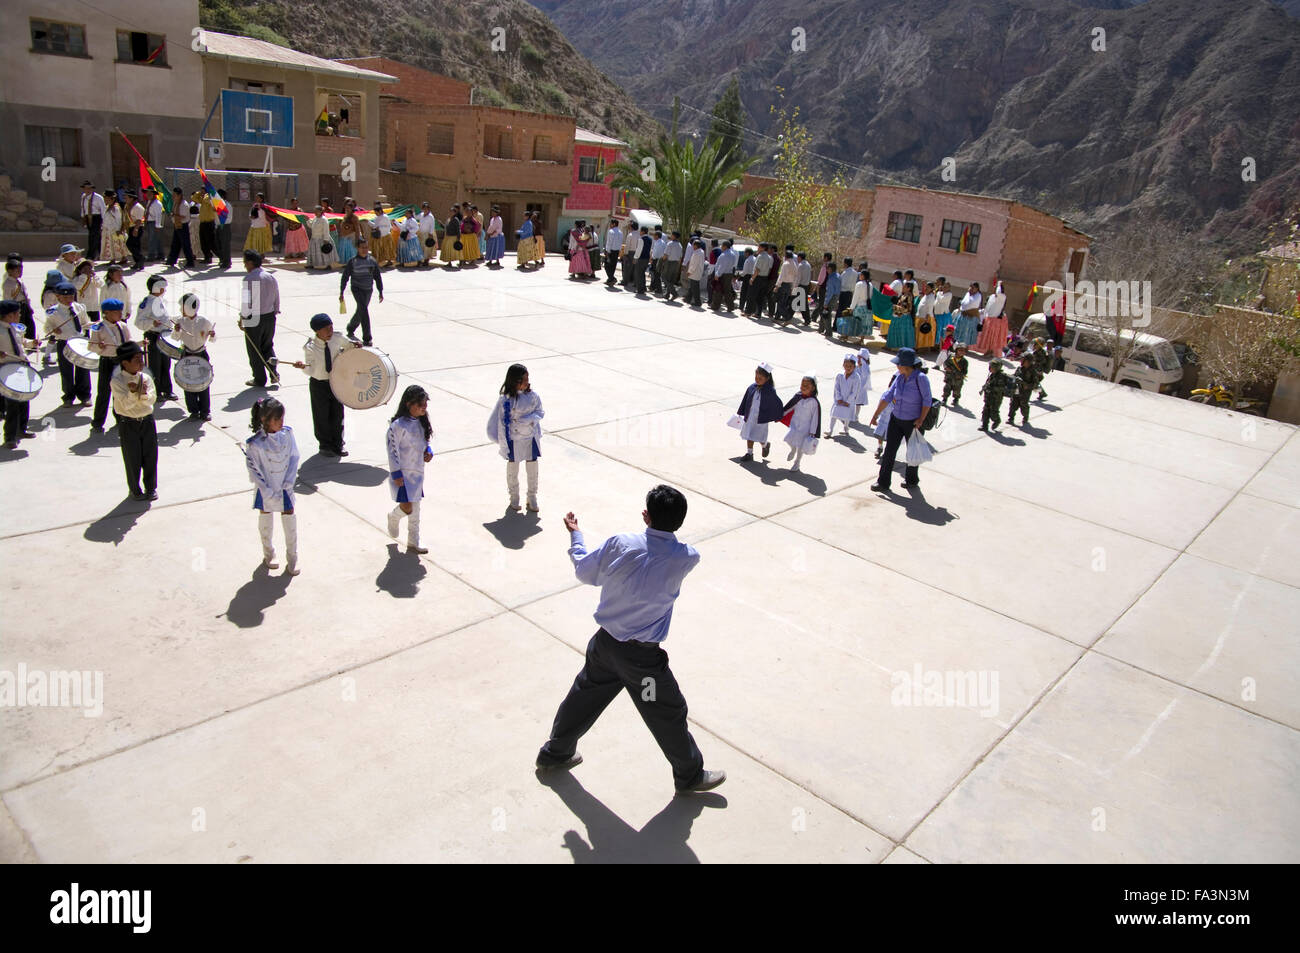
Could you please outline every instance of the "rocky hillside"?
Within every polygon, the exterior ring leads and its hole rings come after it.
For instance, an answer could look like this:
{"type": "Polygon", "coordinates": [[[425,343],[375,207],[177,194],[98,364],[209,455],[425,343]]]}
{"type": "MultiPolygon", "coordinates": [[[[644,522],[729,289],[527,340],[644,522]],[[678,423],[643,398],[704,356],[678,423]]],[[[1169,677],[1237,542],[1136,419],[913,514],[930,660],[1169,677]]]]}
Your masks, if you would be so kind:
{"type": "MultiPolygon", "coordinates": [[[[663,121],[674,93],[683,99],[683,125],[707,130],[707,114],[732,75],[738,75],[750,130],[773,138],[777,132],[772,105],[798,105],[829,167],[842,162],[862,185],[883,180],[1012,195],[1096,229],[1143,210],[1240,241],[1252,241],[1260,226],[1300,202],[1300,22],[1267,0],[1152,0],[1129,7],[1123,0],[1095,0],[1091,6],[1066,0],[827,0],[661,0],[651,3],[536,0],[573,43],[663,121]],[[956,182],[939,177],[944,157],[956,159],[956,182]],[[806,52],[792,52],[792,29],[806,34],[806,52]],[[1256,182],[1242,181],[1243,159],[1254,159],[1256,182]],[[1096,27],[1106,30],[1105,51],[1091,48],[1096,27]]],[[[773,142],[751,134],[747,146],[766,153],[773,142]]]]}
{"type": "Polygon", "coordinates": [[[581,126],[620,138],[654,133],[655,124],[624,91],[574,49],[548,18],[522,0],[403,0],[397,3],[380,0],[350,0],[342,4],[320,0],[200,0],[200,19],[205,28],[251,36],[329,58],[383,55],[476,85],[475,102],[573,115],[581,126]],[[505,28],[505,52],[493,52],[493,27],[505,28]]]}

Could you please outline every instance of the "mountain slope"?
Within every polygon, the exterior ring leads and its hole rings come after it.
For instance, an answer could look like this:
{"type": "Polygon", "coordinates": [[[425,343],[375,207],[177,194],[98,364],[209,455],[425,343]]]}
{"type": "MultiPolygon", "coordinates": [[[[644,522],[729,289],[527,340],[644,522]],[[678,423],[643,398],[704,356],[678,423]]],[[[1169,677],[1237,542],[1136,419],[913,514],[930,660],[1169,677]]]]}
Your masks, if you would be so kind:
{"type": "Polygon", "coordinates": [[[476,85],[474,102],[575,115],[580,126],[620,138],[654,134],[655,124],[623,91],[573,48],[547,17],[522,0],[403,0],[399,4],[377,0],[350,0],[344,5],[320,0],[200,0],[200,21],[205,28],[253,36],[327,58],[382,55],[476,85]],[[506,51],[494,52],[492,28],[504,27],[506,51]]]}
{"type": "MultiPolygon", "coordinates": [[[[1098,9],[1065,0],[804,0],[665,0],[650,4],[536,0],[566,34],[661,121],[674,94],[706,114],[733,73],[739,76],[750,129],[773,138],[777,131],[771,107],[780,101],[799,106],[820,154],[855,171],[858,184],[893,181],[1012,195],[1094,227],[1142,210],[1240,240],[1252,240],[1264,219],[1300,202],[1300,23],[1266,0],[1155,0],[1122,9],[1098,9]],[[944,157],[956,159],[957,181],[945,182],[938,174],[944,157]],[[791,52],[792,29],[805,30],[807,52],[791,52]],[[1242,182],[1242,159],[1253,158],[1258,182],[1242,182]],[[1092,50],[1093,30],[1106,29],[1106,51],[1092,50]]],[[[707,129],[707,119],[687,107],[682,126],[707,129]]],[[[750,135],[746,145],[766,153],[772,142],[750,135]]]]}

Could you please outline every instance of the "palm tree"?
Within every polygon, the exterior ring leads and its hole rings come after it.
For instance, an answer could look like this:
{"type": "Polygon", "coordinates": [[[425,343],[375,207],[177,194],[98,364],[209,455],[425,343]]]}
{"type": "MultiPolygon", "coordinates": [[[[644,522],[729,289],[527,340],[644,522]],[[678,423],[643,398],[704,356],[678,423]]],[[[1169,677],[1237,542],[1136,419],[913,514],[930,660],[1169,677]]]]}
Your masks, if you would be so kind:
{"type": "Polygon", "coordinates": [[[757,161],[757,157],[728,160],[723,152],[723,143],[710,137],[697,149],[695,140],[665,135],[660,137],[654,148],[640,146],[630,152],[627,158],[611,166],[612,187],[635,195],[643,207],[654,210],[664,218],[666,228],[688,235],[699,225],[726,214],[752,197],[753,193],[738,193],[734,199],[724,202],[723,195],[730,187],[739,190],[743,176],[757,161]]]}

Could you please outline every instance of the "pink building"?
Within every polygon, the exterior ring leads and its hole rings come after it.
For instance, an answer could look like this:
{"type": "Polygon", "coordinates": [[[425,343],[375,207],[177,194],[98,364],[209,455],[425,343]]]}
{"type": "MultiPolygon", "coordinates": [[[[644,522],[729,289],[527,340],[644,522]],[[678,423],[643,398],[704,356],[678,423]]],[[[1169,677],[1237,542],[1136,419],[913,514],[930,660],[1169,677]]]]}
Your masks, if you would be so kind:
{"type": "Polygon", "coordinates": [[[1008,295],[1009,313],[1015,314],[1034,281],[1063,280],[1068,272],[1079,278],[1086,262],[1089,237],[1056,218],[1018,202],[973,194],[877,185],[866,236],[866,256],[874,279],[911,268],[920,280],[945,275],[956,290],[976,281],[987,294],[995,277],[1002,277],[1008,295]]]}
{"type": "Polygon", "coordinates": [[[562,236],[580,218],[592,225],[603,228],[615,207],[614,191],[608,186],[607,168],[621,160],[628,143],[581,128],[575,130],[570,192],[564,201],[558,225],[562,236]]]}

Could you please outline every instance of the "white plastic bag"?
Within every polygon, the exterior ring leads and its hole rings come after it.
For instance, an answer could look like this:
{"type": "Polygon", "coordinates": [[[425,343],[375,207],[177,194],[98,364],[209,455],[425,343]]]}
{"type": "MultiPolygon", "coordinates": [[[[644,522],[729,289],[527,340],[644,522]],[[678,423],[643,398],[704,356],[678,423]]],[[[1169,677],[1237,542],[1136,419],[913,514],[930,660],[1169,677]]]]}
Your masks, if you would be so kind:
{"type": "Polygon", "coordinates": [[[727,426],[739,430],[743,429],[744,418],[738,414],[733,414],[727,422],[727,426]]]}
{"type": "Polygon", "coordinates": [[[925,438],[918,432],[914,430],[907,440],[905,463],[909,466],[918,466],[932,461],[932,452],[925,438]]]}

